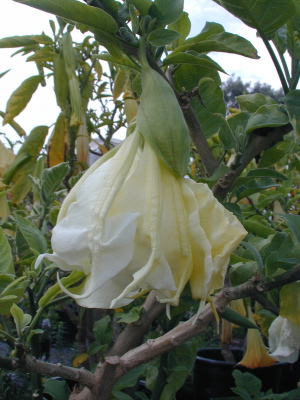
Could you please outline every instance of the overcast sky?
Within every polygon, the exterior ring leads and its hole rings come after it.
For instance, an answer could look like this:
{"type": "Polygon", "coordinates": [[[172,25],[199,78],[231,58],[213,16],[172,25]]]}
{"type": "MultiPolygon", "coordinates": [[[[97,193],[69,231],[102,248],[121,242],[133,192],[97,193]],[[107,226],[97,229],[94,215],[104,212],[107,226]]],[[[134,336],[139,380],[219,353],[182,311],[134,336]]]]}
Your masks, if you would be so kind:
{"type": "MultiPolygon", "coordinates": [[[[185,9],[189,14],[192,24],[191,36],[198,34],[202,29],[207,21],[221,23],[228,32],[238,34],[251,41],[258,51],[261,60],[254,60],[230,54],[220,53],[210,53],[211,57],[220,64],[229,75],[239,76],[245,81],[259,81],[267,83],[276,88],[280,88],[280,83],[274,67],[266,50],[261,40],[256,37],[256,32],[245,25],[211,0],[185,0],[185,9]]],[[[17,35],[39,34],[43,31],[50,36],[52,35],[48,19],[56,19],[52,15],[18,3],[11,0],[0,0],[0,14],[1,18],[0,29],[0,38],[17,35]]],[[[10,69],[12,70],[0,79],[0,110],[5,111],[7,101],[10,95],[27,77],[38,74],[34,62],[25,62],[26,57],[19,55],[11,57],[15,49],[0,49],[0,58],[1,62],[0,73],[10,69]]],[[[54,123],[59,111],[56,105],[54,94],[51,89],[39,88],[26,108],[15,120],[29,133],[31,129],[38,125],[50,125],[54,123]]],[[[1,127],[1,132],[11,133],[10,127],[1,127]]],[[[227,79],[226,75],[220,74],[223,81],[227,79]]],[[[79,35],[77,40],[81,40],[79,35]]]]}

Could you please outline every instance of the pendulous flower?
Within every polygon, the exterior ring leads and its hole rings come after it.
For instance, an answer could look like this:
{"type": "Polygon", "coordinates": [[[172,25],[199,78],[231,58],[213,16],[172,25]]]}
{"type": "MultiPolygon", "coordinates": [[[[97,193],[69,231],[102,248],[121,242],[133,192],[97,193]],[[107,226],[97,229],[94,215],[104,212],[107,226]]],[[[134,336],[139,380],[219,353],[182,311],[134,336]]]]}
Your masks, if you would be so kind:
{"type": "MultiPolygon", "coordinates": [[[[252,369],[260,367],[265,367],[273,365],[277,361],[269,355],[267,349],[264,344],[261,336],[259,330],[255,329],[248,329],[247,333],[246,344],[246,352],[243,358],[239,363],[239,365],[242,365],[248,368],[252,369]]],[[[250,307],[248,307],[248,318],[251,322],[255,324],[255,321],[250,307]]]]}
{"type": "Polygon", "coordinates": [[[163,303],[177,305],[182,291],[189,280],[193,298],[204,299],[214,290],[222,287],[230,255],[235,249],[246,233],[240,222],[216,200],[207,185],[175,175],[165,163],[157,157],[154,151],[135,126],[133,133],[117,148],[106,154],[86,172],[66,198],[59,213],[57,226],[53,229],[52,246],[55,253],[44,255],[64,271],[81,270],[87,276],[82,284],[69,290],[62,288],[82,306],[90,308],[116,308],[129,304],[136,296],[151,290],[155,290],[158,300],[163,303]]]}
{"type": "Polygon", "coordinates": [[[272,323],[269,329],[269,353],[272,357],[281,362],[287,362],[292,363],[298,360],[299,355],[300,341],[300,327],[294,322],[288,319],[278,316],[272,323]]]}

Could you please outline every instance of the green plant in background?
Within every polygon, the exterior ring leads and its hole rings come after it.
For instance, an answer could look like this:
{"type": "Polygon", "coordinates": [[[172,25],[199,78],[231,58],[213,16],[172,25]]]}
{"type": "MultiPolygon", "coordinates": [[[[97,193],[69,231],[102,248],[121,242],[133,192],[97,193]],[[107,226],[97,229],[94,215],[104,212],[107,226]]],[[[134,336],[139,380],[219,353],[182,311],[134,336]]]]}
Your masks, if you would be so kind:
{"type": "MultiPolygon", "coordinates": [[[[250,0],[215,1],[259,33],[269,52],[281,81],[284,94],[281,104],[267,95],[254,93],[237,96],[238,108],[226,110],[219,72],[225,71],[208,56],[211,51],[219,51],[257,59],[257,51],[248,40],[225,31],[222,25],[209,21],[195,37],[189,37],[190,21],[182,0],[128,0],[124,2],[93,0],[86,4],[73,0],[17,0],[56,15],[58,24],[50,21],[53,37],[44,34],[0,39],[0,47],[15,48],[38,66],[38,74],[25,80],[12,94],[1,117],[20,135],[21,146],[15,157],[11,152],[1,167],[0,199],[6,199],[0,233],[0,289],[1,337],[10,349],[10,356],[0,355],[0,366],[4,369],[30,373],[32,396],[42,400],[44,393],[58,400],[149,398],[136,386],[139,378],[144,378],[152,400],[173,400],[192,369],[199,341],[197,335],[206,332],[214,321],[218,330],[219,318],[247,329],[258,329],[257,324],[234,311],[234,300],[243,299],[270,343],[273,356],[284,358],[298,355],[299,347],[287,342],[288,352],[283,348],[281,335],[285,332],[296,334],[290,323],[300,327],[297,308],[300,252],[299,217],[299,90],[299,5],[297,0],[261,0],[254,6],[250,0]],[[28,136],[15,120],[39,87],[48,83],[50,77],[54,78],[54,91],[60,111],[48,140],[48,126],[34,127],[28,136]],[[45,362],[41,344],[50,338],[45,321],[50,318],[52,343],[64,345],[65,324],[52,310],[60,308],[72,323],[69,333],[77,327],[75,356],[71,366],[45,362]],[[88,169],[89,144],[96,138],[100,139],[99,152],[103,157],[88,169]],[[114,132],[126,125],[128,137],[123,144],[112,149],[114,132]],[[75,28],[88,36],[80,43],[74,43],[71,36],[75,28]],[[287,320],[284,330],[268,328],[279,318],[287,320]],[[66,383],[70,380],[81,384],[72,392],[66,383]],[[287,53],[292,61],[290,70],[285,59],[287,53]]],[[[245,399],[277,395],[261,392],[257,384],[257,391],[237,393],[245,399]]],[[[0,146],[1,154],[8,152],[0,146]]]]}

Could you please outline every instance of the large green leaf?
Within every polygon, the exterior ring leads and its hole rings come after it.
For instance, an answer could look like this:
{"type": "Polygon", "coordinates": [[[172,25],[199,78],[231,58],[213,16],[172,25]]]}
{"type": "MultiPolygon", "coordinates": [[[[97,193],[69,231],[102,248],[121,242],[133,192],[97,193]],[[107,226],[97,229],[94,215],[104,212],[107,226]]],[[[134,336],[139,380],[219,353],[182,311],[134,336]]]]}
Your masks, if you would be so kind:
{"type": "Polygon", "coordinates": [[[273,104],[269,105],[264,105],[258,108],[256,112],[251,115],[248,121],[246,128],[246,133],[250,133],[256,129],[268,127],[276,127],[285,125],[289,123],[289,119],[286,113],[282,112],[278,104],[273,104]]]}
{"type": "Polygon", "coordinates": [[[192,64],[199,65],[205,67],[214,69],[219,71],[225,73],[225,72],[222,67],[210,58],[210,57],[192,51],[190,52],[186,52],[182,53],[172,54],[164,59],[163,61],[163,65],[166,66],[172,64],[192,64]]]}
{"type": "Polygon", "coordinates": [[[183,12],[184,0],[155,0],[154,3],[157,7],[159,14],[159,16],[156,25],[157,27],[161,27],[172,23],[178,21],[181,16],[183,12]]]}
{"type": "Polygon", "coordinates": [[[168,29],[154,29],[148,36],[148,40],[152,45],[157,47],[162,46],[164,46],[171,43],[177,39],[182,35],[176,31],[168,29]]]}
{"type": "Polygon", "coordinates": [[[121,377],[115,384],[113,390],[114,394],[119,391],[126,388],[135,386],[139,378],[140,377],[145,375],[146,371],[146,366],[147,365],[143,364],[134,368],[121,377]]]}
{"type": "Polygon", "coordinates": [[[110,341],[112,338],[113,333],[111,321],[111,318],[107,315],[94,323],[93,332],[96,339],[101,345],[108,345],[110,341]]]}
{"type": "Polygon", "coordinates": [[[0,226],[0,274],[14,274],[13,260],[12,255],[12,251],[7,239],[2,228],[0,226]]]}
{"type": "Polygon", "coordinates": [[[8,37],[0,39],[0,48],[13,48],[27,46],[35,45],[39,43],[42,44],[52,44],[53,40],[48,36],[44,34],[40,35],[36,35],[16,36],[8,37]]]}
{"type": "Polygon", "coordinates": [[[129,0],[135,7],[138,10],[142,17],[148,15],[149,8],[153,5],[153,2],[150,0],[129,0]]]}
{"type": "Polygon", "coordinates": [[[224,28],[221,24],[213,22],[206,22],[206,23],[201,32],[197,35],[186,40],[185,40],[183,44],[186,44],[195,43],[207,40],[208,37],[225,32],[224,28]]]}
{"type": "Polygon", "coordinates": [[[187,90],[192,90],[198,87],[200,79],[201,81],[199,92],[203,103],[202,105],[198,97],[194,97],[191,102],[191,105],[199,120],[206,136],[208,138],[217,133],[220,127],[222,120],[218,114],[225,116],[226,108],[223,96],[223,93],[219,86],[221,82],[218,72],[210,68],[194,65],[182,64],[175,72],[174,79],[177,89],[181,92],[183,87],[187,90]]]}
{"type": "Polygon", "coordinates": [[[289,227],[293,233],[299,244],[300,244],[300,215],[288,214],[279,214],[279,216],[283,218],[286,222],[289,227]]]}
{"type": "Polygon", "coordinates": [[[48,379],[44,384],[44,392],[51,395],[53,399],[54,400],[68,400],[71,394],[71,391],[66,381],[62,381],[54,379],[48,379]]]}
{"type": "Polygon", "coordinates": [[[239,35],[233,34],[227,32],[223,32],[213,35],[212,35],[207,38],[202,38],[196,42],[189,42],[187,41],[173,51],[173,54],[180,52],[183,52],[187,50],[193,50],[200,53],[205,53],[213,51],[220,52],[231,53],[241,55],[249,58],[258,59],[257,51],[253,45],[247,40],[239,35]]]}
{"type": "MultiPolygon", "coordinates": [[[[56,284],[52,285],[41,298],[38,303],[39,306],[42,307],[46,306],[49,303],[57,296],[63,291],[57,282],[56,284]]],[[[67,276],[60,279],[60,283],[66,288],[77,283],[82,280],[82,279],[85,275],[84,272],[80,271],[73,270],[70,275],[67,276]]]]}
{"type": "Polygon", "coordinates": [[[93,29],[93,28],[100,31],[102,30],[109,33],[114,33],[118,31],[118,25],[111,16],[100,8],[89,6],[78,1],[74,0],[13,0],[22,4],[28,5],[46,12],[51,13],[66,19],[83,24],[93,29]]]}
{"type": "Polygon", "coordinates": [[[29,56],[26,61],[43,62],[49,61],[52,62],[57,54],[52,47],[48,46],[45,46],[41,48],[36,50],[33,55],[29,56]]]}
{"type": "Polygon", "coordinates": [[[272,178],[265,177],[267,178],[253,179],[240,187],[235,193],[237,197],[239,200],[245,197],[247,197],[251,195],[272,187],[280,187],[280,184],[276,183],[272,178]]]}
{"type": "Polygon", "coordinates": [[[4,125],[11,122],[14,118],[22,112],[30,100],[35,91],[37,90],[38,86],[42,79],[43,78],[39,75],[33,76],[24,80],[20,86],[12,93],[7,103],[4,121],[3,123],[4,125]]]}
{"type": "Polygon", "coordinates": [[[112,63],[124,66],[135,70],[140,72],[140,68],[135,64],[128,58],[124,55],[123,56],[120,60],[120,58],[116,59],[114,56],[109,53],[105,53],[103,52],[101,53],[93,56],[98,59],[99,59],[112,63]]]}
{"type": "Polygon", "coordinates": [[[16,220],[19,228],[21,232],[28,244],[30,248],[39,254],[42,254],[47,252],[48,246],[45,238],[41,231],[27,219],[17,214],[15,214],[16,220]]]}
{"type": "Polygon", "coordinates": [[[68,173],[69,169],[68,163],[62,163],[51,168],[45,169],[42,173],[41,182],[42,180],[41,189],[41,197],[43,201],[46,205],[50,204],[52,202],[54,193],[58,188],[66,174],[68,173]]]}
{"type": "Polygon", "coordinates": [[[44,144],[45,139],[48,133],[48,127],[46,126],[41,125],[34,128],[32,130],[19,150],[16,159],[21,155],[23,154],[27,154],[31,156],[32,157],[38,157],[42,148],[44,144]]]}
{"type": "Polygon", "coordinates": [[[241,20],[247,25],[258,30],[259,32],[263,32],[268,38],[272,38],[276,31],[288,21],[295,14],[295,6],[293,0],[255,0],[257,1],[249,0],[213,0],[241,20]]]}
{"type": "Polygon", "coordinates": [[[294,90],[290,92],[284,97],[284,102],[285,102],[290,119],[295,131],[299,134],[300,134],[300,90],[294,90]]]}
{"type": "Polygon", "coordinates": [[[241,110],[241,111],[246,112],[253,113],[257,111],[259,107],[264,106],[262,105],[278,104],[275,100],[260,93],[257,93],[253,94],[249,94],[237,96],[236,99],[238,103],[241,110]]]}
{"type": "Polygon", "coordinates": [[[185,39],[189,35],[191,27],[191,22],[189,18],[188,13],[184,12],[183,11],[182,17],[181,15],[180,19],[173,23],[168,26],[169,29],[174,30],[180,33],[182,37],[180,37],[172,43],[172,47],[175,48],[182,44],[185,39]]]}

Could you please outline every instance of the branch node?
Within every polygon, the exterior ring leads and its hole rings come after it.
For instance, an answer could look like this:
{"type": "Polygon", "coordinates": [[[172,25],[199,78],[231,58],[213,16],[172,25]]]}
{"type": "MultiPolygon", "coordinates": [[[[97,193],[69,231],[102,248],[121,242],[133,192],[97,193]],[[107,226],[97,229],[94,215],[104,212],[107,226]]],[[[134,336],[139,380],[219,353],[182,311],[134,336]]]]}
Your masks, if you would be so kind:
{"type": "Polygon", "coordinates": [[[171,339],[171,344],[175,347],[179,346],[180,344],[180,343],[176,337],[172,336],[171,339]]]}
{"type": "Polygon", "coordinates": [[[112,365],[116,365],[120,363],[120,357],[116,356],[111,356],[109,357],[105,357],[105,362],[108,364],[112,365]]]}
{"type": "Polygon", "coordinates": [[[264,291],[265,286],[259,283],[256,287],[257,291],[262,292],[264,291]]]}
{"type": "Polygon", "coordinates": [[[154,344],[155,340],[153,339],[148,339],[147,342],[148,345],[151,346],[154,344]]]}

